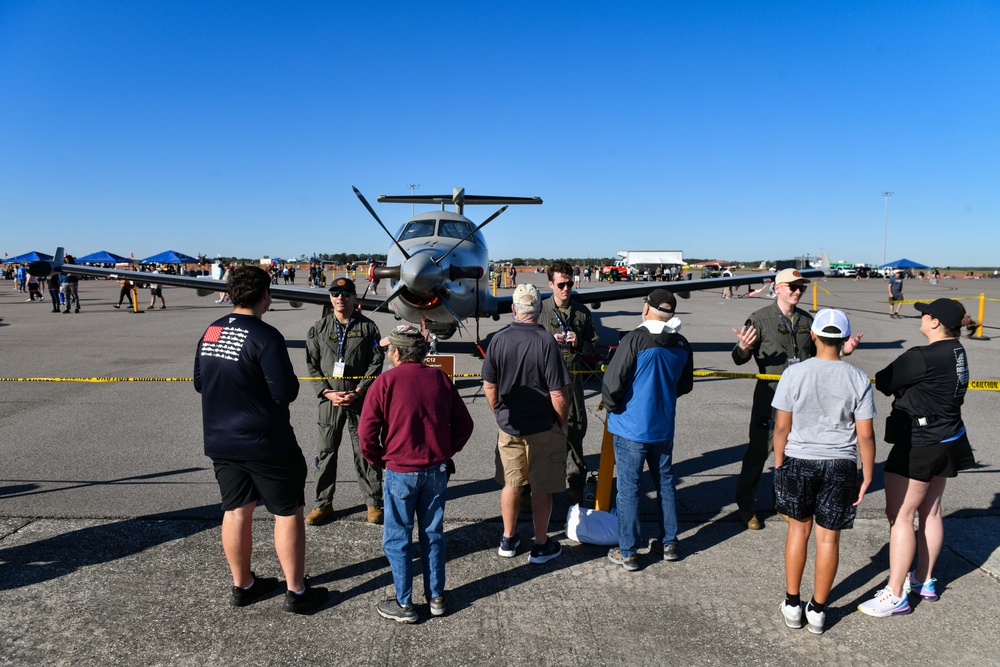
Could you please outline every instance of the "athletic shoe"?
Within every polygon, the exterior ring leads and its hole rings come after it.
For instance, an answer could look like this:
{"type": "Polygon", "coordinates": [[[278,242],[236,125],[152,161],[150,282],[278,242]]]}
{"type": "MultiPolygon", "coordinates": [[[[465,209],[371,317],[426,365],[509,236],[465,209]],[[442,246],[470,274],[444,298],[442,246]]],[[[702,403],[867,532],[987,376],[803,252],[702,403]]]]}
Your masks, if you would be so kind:
{"type": "Polygon", "coordinates": [[[314,610],[322,605],[326,600],[329,593],[327,589],[322,587],[311,587],[306,579],[305,583],[306,587],[302,594],[297,594],[291,591],[286,592],[284,603],[284,610],[294,613],[300,614],[304,614],[314,610]]]}
{"type": "Polygon", "coordinates": [[[230,605],[236,607],[241,607],[246,606],[272,592],[276,587],[279,581],[275,578],[263,577],[257,577],[252,571],[251,573],[253,580],[251,587],[246,589],[233,586],[230,601],[230,605]]]}
{"type": "Polygon", "coordinates": [[[906,595],[902,597],[896,597],[887,585],[885,588],[877,592],[873,599],[858,605],[858,610],[868,615],[880,618],[888,617],[892,615],[907,614],[911,611],[906,595]]]}
{"type": "Polygon", "coordinates": [[[640,569],[637,556],[634,554],[627,558],[622,556],[619,549],[612,547],[608,553],[608,559],[613,563],[621,566],[627,571],[636,571],[640,569]]]}
{"type": "Polygon", "coordinates": [[[561,548],[558,542],[554,539],[548,538],[544,544],[540,545],[533,542],[529,562],[537,564],[545,563],[557,557],[561,554],[561,548]]]}
{"type": "Polygon", "coordinates": [[[669,544],[664,546],[663,551],[663,559],[666,561],[676,561],[680,560],[679,546],[676,544],[669,544]]]}
{"type": "Polygon", "coordinates": [[[936,578],[932,578],[926,582],[921,583],[916,578],[912,570],[908,575],[904,583],[904,594],[908,595],[914,591],[918,592],[921,598],[928,601],[935,601],[939,599],[935,589],[936,578]]]}
{"type": "Polygon", "coordinates": [[[782,601],[780,608],[786,626],[793,629],[800,629],[802,626],[802,609],[801,605],[791,606],[782,601]]]}
{"type": "Polygon", "coordinates": [[[498,556],[509,558],[516,556],[517,550],[520,546],[521,542],[518,535],[516,533],[512,536],[502,536],[498,552],[498,556]]]}
{"type": "Polygon", "coordinates": [[[819,635],[824,633],[825,619],[825,611],[818,612],[811,609],[811,604],[807,604],[805,610],[805,615],[807,623],[808,632],[819,635]]]}
{"type": "Polygon", "coordinates": [[[377,611],[381,617],[398,622],[411,624],[416,623],[418,619],[417,614],[412,604],[404,606],[400,605],[394,597],[380,601],[377,605],[377,611]]]}
{"type": "Polygon", "coordinates": [[[447,604],[444,596],[432,598],[429,602],[430,614],[434,617],[439,617],[445,615],[447,612],[447,604]]]}

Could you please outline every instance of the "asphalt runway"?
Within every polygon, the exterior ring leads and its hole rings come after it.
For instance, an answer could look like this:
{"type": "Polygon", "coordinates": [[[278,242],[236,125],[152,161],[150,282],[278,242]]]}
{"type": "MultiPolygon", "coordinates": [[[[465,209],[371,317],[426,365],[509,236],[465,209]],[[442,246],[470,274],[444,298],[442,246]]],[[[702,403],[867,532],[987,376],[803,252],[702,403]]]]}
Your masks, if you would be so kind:
{"type": "MultiPolygon", "coordinates": [[[[842,546],[840,566],[822,637],[785,627],[777,611],[784,583],[781,555],[786,530],[771,512],[768,472],[758,498],[766,529],[747,532],[736,522],[732,495],[746,436],[753,380],[697,378],[693,393],[680,399],[675,447],[683,560],[665,564],[643,553],[641,571],[629,574],[607,562],[607,547],[572,543],[561,533],[566,501],[558,498],[550,528],[563,545],[563,556],[543,566],[497,557],[499,488],[492,479],[496,428],[477,379],[457,380],[478,427],[457,461],[446,510],[449,615],[407,627],[377,618],[373,605],[391,592],[391,577],[380,547],[381,529],[365,525],[348,445],[341,448],[336,522],[307,529],[307,569],[316,584],[334,589],[329,603],[311,618],[283,613],[277,596],[241,610],[227,607],[229,575],[219,543],[219,495],[208,459],[202,453],[200,398],[188,381],[110,383],[0,381],[0,664],[99,665],[546,665],[675,664],[708,665],[861,664],[964,665],[1000,664],[1000,625],[990,610],[1000,606],[1000,486],[997,475],[1000,391],[969,391],[964,413],[979,466],[950,482],[945,497],[946,546],[935,570],[942,598],[933,604],[918,602],[912,615],[875,620],[854,610],[884,582],[889,561],[881,468],[889,447],[879,444],[875,482],[842,546]]],[[[116,283],[84,281],[81,314],[57,314],[0,284],[0,350],[3,378],[117,377],[189,378],[197,342],[206,326],[229,310],[184,289],[164,289],[168,308],[136,314],[112,309],[119,291],[116,283]]],[[[818,282],[820,306],[840,306],[865,337],[851,361],[871,376],[908,347],[922,343],[917,317],[889,320],[884,282],[831,279],[818,282]]],[[[702,291],[678,306],[699,369],[753,373],[752,363],[738,368],[730,360],[734,328],[769,301],[759,297],[729,300],[702,291]]],[[[284,332],[296,371],[305,376],[303,337],[320,310],[279,305],[264,318],[284,332]]],[[[1000,281],[953,280],[937,286],[907,282],[906,298],[1000,296],[1000,281]]],[[[605,344],[637,325],[641,300],[607,303],[595,313],[605,344]]],[[[999,339],[966,342],[973,379],[1000,379],[999,339]]],[[[316,405],[307,386],[292,407],[293,424],[308,460],[314,453],[316,405]]],[[[270,518],[258,511],[253,565],[262,576],[280,575],[268,535],[270,518]]],[[[597,379],[588,384],[588,459],[596,467],[603,424],[597,379]]],[[[457,373],[479,373],[481,365],[467,339],[441,343],[440,354],[457,354],[457,373]]],[[[987,302],[987,322],[1000,322],[998,302],[987,302]]],[[[505,326],[507,319],[483,323],[482,336],[505,326]]],[[[395,323],[390,315],[375,316],[384,331],[395,323]]],[[[876,395],[881,417],[888,413],[889,399],[876,395]]],[[[542,284],[544,275],[521,273],[519,279],[542,284]]],[[[812,591],[809,565],[802,592],[812,591]]]]}
{"type": "MultiPolygon", "coordinates": [[[[218,516],[216,482],[202,450],[200,398],[189,382],[56,383],[0,381],[4,466],[0,481],[0,516],[115,518],[167,513],[183,516],[218,516]]],[[[6,282],[0,288],[0,324],[5,378],[121,377],[133,378],[190,378],[195,347],[206,325],[229,310],[187,289],[165,288],[168,309],[135,313],[110,307],[117,302],[118,285],[109,281],[81,282],[82,313],[53,314],[48,303],[29,303],[6,282]]],[[[731,499],[746,437],[753,380],[699,378],[692,393],[679,399],[675,455],[681,516],[701,521],[728,517],[735,508],[731,499]]],[[[855,331],[864,331],[862,346],[849,360],[871,376],[909,347],[923,343],[914,307],[904,305],[905,320],[888,319],[884,282],[833,278],[818,282],[819,307],[836,306],[849,313],[855,331]]],[[[496,426],[476,378],[456,380],[477,425],[473,438],[456,459],[457,471],[450,484],[449,519],[478,520],[497,518],[498,487],[493,481],[496,426]]],[[[684,332],[694,347],[696,369],[753,373],[754,363],[736,367],[730,357],[734,333],[750,312],[769,303],[764,297],[723,300],[718,293],[696,292],[677,306],[684,332]]],[[[992,436],[1000,426],[1000,391],[969,391],[963,411],[980,466],[951,484],[946,497],[950,512],[996,513],[1000,446],[992,436]]],[[[296,372],[305,377],[304,337],[320,310],[309,305],[298,310],[280,302],[264,318],[285,335],[296,372]]],[[[1000,296],[1000,280],[950,280],[936,286],[914,280],[906,283],[906,298],[1000,296]]],[[[606,345],[639,322],[641,299],[606,303],[594,313],[606,345]]],[[[316,404],[306,383],[292,409],[292,423],[308,461],[315,457],[316,404]]],[[[340,450],[338,491],[334,502],[341,518],[360,520],[362,513],[347,445],[340,450]]],[[[1000,339],[966,341],[973,379],[1000,379],[1000,339]]],[[[604,418],[599,408],[599,376],[587,383],[589,429],[585,447],[589,467],[597,468],[604,418]]],[[[468,336],[440,343],[439,354],[456,354],[456,373],[479,374],[481,365],[468,336]]],[[[860,509],[862,516],[881,516],[884,508],[879,473],[874,488],[860,509]]],[[[891,402],[876,393],[878,437],[891,402]]],[[[1000,323],[1000,302],[987,302],[986,321],[1000,323]]],[[[481,322],[483,338],[510,320],[481,322]]],[[[374,317],[384,332],[397,322],[381,312],[374,317]]],[[[522,273],[519,277],[544,287],[545,275],[522,273]]],[[[760,506],[766,515],[771,504],[767,493],[760,492],[760,506]]],[[[875,460],[882,462],[889,449],[882,443],[875,460]]],[[[988,326],[984,334],[1000,336],[998,327],[988,326]]],[[[966,307],[975,313],[979,301],[965,301],[966,307]]],[[[141,290],[141,305],[148,305],[148,291],[141,290]]]]}

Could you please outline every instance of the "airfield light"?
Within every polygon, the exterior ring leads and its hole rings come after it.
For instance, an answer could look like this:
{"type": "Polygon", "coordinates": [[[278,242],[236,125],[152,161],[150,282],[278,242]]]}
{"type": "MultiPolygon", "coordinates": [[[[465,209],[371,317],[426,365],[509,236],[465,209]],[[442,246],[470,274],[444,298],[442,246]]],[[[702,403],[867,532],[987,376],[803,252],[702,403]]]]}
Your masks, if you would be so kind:
{"type": "Polygon", "coordinates": [[[884,227],[883,250],[883,260],[882,265],[884,266],[886,263],[887,231],[887,220],[888,202],[888,198],[894,194],[892,191],[884,191],[880,194],[885,198],[884,227]]]}
{"type": "MultiPolygon", "coordinates": [[[[411,189],[411,196],[415,195],[415,190],[421,186],[418,184],[412,184],[412,183],[407,186],[411,189]]],[[[415,204],[411,203],[411,219],[415,214],[414,209],[414,205],[415,204]]]]}

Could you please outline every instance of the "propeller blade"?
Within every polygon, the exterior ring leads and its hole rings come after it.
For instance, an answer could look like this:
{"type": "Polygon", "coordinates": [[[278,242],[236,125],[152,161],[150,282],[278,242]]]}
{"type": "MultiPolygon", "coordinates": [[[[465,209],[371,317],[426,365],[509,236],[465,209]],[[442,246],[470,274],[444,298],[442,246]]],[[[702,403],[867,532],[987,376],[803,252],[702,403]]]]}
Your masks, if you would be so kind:
{"type": "Polygon", "coordinates": [[[456,323],[460,329],[468,333],[467,329],[464,325],[462,321],[457,315],[448,302],[437,288],[435,288],[431,291],[438,297],[440,301],[454,318],[456,323]]]}
{"type": "Polygon", "coordinates": [[[433,261],[440,266],[441,261],[445,258],[462,243],[472,236],[505,211],[509,205],[505,205],[490,216],[440,257],[433,261]]]}
{"type": "Polygon", "coordinates": [[[380,311],[389,312],[387,307],[389,303],[399,296],[400,293],[407,288],[405,284],[401,282],[392,293],[387,296],[370,314],[373,314],[380,311]]]}
{"type": "Polygon", "coordinates": [[[393,241],[393,242],[407,260],[410,256],[407,252],[393,236],[385,226],[363,195],[355,186],[352,186],[355,194],[380,226],[393,241]]]}

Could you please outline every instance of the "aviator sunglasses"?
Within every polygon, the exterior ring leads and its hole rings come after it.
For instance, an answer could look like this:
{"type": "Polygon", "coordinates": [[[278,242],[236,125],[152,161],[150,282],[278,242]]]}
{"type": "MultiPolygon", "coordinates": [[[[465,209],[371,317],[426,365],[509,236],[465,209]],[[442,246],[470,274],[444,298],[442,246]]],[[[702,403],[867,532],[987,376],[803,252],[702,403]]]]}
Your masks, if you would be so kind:
{"type": "Polygon", "coordinates": [[[561,290],[563,289],[570,288],[574,285],[574,281],[568,281],[566,282],[560,282],[555,284],[555,287],[561,290]]]}
{"type": "Polygon", "coordinates": [[[339,290],[331,290],[330,293],[331,297],[350,297],[354,296],[354,292],[339,290]]]}

